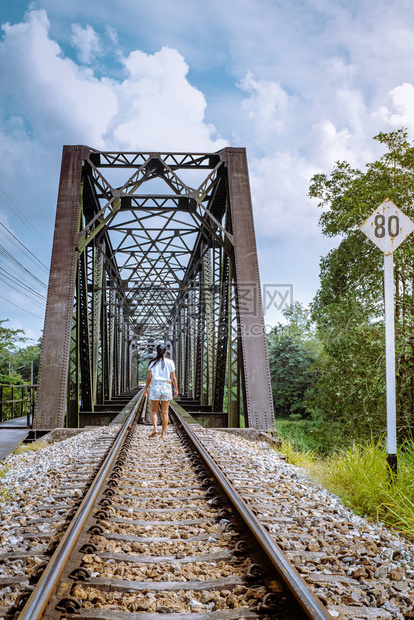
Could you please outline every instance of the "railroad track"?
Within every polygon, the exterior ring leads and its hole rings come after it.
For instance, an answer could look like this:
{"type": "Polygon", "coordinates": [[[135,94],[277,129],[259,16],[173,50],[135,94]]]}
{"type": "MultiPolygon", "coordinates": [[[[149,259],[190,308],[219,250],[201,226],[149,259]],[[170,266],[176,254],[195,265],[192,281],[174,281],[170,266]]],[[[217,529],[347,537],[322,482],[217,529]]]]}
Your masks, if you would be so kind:
{"type": "Polygon", "coordinates": [[[330,614],[340,620],[406,620],[414,618],[414,548],[378,525],[371,524],[346,509],[334,496],[313,484],[272,452],[257,448],[250,442],[247,449],[244,441],[234,437],[229,442],[225,434],[194,426],[195,434],[230,480],[238,492],[315,594],[327,607],[330,614]]]}
{"type": "Polygon", "coordinates": [[[235,620],[239,618],[274,620],[327,619],[331,617],[277,547],[265,529],[246,505],[177,411],[174,417],[174,425],[169,425],[167,440],[149,439],[149,428],[135,423],[144,403],[141,398],[130,414],[53,555],[27,601],[22,596],[6,619],[34,620],[38,618],[68,620],[96,619],[117,620],[154,620],[165,614],[172,620],[183,620],[196,612],[199,620],[235,620]]]}
{"type": "Polygon", "coordinates": [[[0,589],[2,593],[0,601],[0,617],[15,617],[13,611],[19,607],[19,601],[23,600],[40,576],[56,548],[102,462],[112,445],[118,430],[113,427],[107,427],[94,436],[87,444],[88,456],[81,449],[72,456],[67,458],[65,463],[60,462],[60,469],[50,469],[48,473],[53,479],[53,483],[37,490],[37,502],[33,499],[26,503],[21,512],[11,514],[14,522],[19,524],[19,534],[3,538],[0,556],[0,589]],[[17,607],[13,604],[17,596],[17,607]]]}

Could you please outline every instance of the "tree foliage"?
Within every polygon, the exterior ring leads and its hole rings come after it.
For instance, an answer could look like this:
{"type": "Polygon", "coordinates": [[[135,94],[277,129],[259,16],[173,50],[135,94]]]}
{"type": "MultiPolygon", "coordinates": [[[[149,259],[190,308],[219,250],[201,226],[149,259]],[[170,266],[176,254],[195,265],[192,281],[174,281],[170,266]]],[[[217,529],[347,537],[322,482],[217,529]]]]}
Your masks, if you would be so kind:
{"type": "Polygon", "coordinates": [[[29,345],[25,348],[21,348],[12,355],[12,367],[14,372],[20,375],[24,382],[31,382],[31,377],[32,365],[33,363],[33,382],[37,383],[39,367],[41,344],[40,340],[36,345],[29,345]]]}
{"type": "MultiPolygon", "coordinates": [[[[325,419],[342,420],[346,428],[353,432],[382,432],[385,428],[385,373],[383,303],[383,254],[358,228],[372,211],[388,197],[410,217],[414,219],[414,146],[408,141],[407,132],[402,129],[389,133],[380,133],[374,138],[385,147],[385,154],[362,171],[352,168],[347,162],[338,162],[330,175],[318,174],[312,178],[309,195],[318,199],[323,211],[319,221],[325,236],[343,236],[340,244],[321,261],[321,285],[312,305],[312,317],[317,325],[317,334],[324,347],[324,355],[319,361],[320,369],[319,378],[307,403],[314,413],[325,419]]],[[[395,268],[397,384],[398,431],[405,436],[413,432],[414,418],[414,236],[410,236],[394,254],[395,268]]]]}
{"type": "Polygon", "coordinates": [[[12,350],[16,348],[16,343],[20,342],[25,340],[23,330],[19,329],[15,330],[2,326],[9,320],[8,319],[4,320],[0,320],[0,356],[6,355],[6,352],[12,350]]]}
{"type": "Polygon", "coordinates": [[[36,383],[38,373],[40,354],[41,338],[37,344],[24,347],[17,346],[28,341],[22,329],[13,329],[3,326],[8,320],[0,320],[0,383],[7,384],[17,384],[31,381],[31,363],[33,362],[34,383],[36,383]]]}
{"type": "Polygon", "coordinates": [[[300,417],[306,413],[305,396],[308,389],[313,385],[315,378],[314,364],[317,356],[317,346],[308,313],[300,304],[296,303],[292,307],[285,310],[284,315],[288,321],[287,325],[279,324],[273,328],[268,337],[269,358],[276,415],[280,417],[287,417],[291,415],[300,417]]]}

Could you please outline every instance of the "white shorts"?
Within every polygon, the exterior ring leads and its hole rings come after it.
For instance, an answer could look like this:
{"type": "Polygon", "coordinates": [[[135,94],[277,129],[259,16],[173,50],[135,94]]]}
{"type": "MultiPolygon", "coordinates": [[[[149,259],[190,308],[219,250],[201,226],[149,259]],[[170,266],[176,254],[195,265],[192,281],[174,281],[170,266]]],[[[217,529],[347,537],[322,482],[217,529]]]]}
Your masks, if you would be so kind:
{"type": "Polygon", "coordinates": [[[172,391],[172,387],[171,382],[163,380],[156,380],[152,379],[149,389],[149,396],[150,400],[157,401],[168,401],[173,399],[172,391]]]}

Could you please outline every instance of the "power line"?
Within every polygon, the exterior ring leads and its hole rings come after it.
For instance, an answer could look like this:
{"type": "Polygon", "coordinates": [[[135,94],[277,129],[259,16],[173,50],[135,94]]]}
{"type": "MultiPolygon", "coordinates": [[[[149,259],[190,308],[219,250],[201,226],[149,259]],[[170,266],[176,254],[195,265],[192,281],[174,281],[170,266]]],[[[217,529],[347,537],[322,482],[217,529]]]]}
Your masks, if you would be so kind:
{"type": "Polygon", "coordinates": [[[0,281],[4,283],[12,289],[22,295],[26,295],[30,300],[33,303],[37,304],[39,307],[44,308],[44,302],[43,305],[39,299],[33,298],[30,293],[27,293],[20,288],[20,289],[15,286],[7,279],[5,279],[0,273],[0,281]]]}
{"type": "Polygon", "coordinates": [[[32,287],[26,282],[22,281],[22,280],[17,278],[13,275],[2,268],[0,266],[0,275],[3,274],[6,278],[10,278],[13,282],[22,288],[24,288],[28,290],[31,294],[36,296],[46,301],[46,296],[42,293],[41,293],[32,287]]]}
{"type": "Polygon", "coordinates": [[[27,229],[48,249],[50,249],[50,246],[42,236],[32,224],[25,215],[13,201],[4,190],[0,186],[0,198],[4,203],[20,220],[27,229]]]}
{"type": "Polygon", "coordinates": [[[3,255],[7,259],[14,265],[25,272],[43,287],[47,289],[47,285],[30,271],[13,256],[4,246],[0,245],[0,255],[3,255]]]}
{"type": "Polygon", "coordinates": [[[18,238],[1,222],[0,221],[0,226],[21,246],[23,247],[26,252],[26,253],[30,254],[30,256],[36,260],[36,261],[47,274],[49,273],[49,270],[46,265],[39,260],[18,238]]]}
{"type": "Polygon", "coordinates": [[[31,315],[42,320],[45,317],[41,317],[27,310],[21,306],[12,302],[3,296],[1,294],[0,297],[2,299],[8,303],[31,315]]]}

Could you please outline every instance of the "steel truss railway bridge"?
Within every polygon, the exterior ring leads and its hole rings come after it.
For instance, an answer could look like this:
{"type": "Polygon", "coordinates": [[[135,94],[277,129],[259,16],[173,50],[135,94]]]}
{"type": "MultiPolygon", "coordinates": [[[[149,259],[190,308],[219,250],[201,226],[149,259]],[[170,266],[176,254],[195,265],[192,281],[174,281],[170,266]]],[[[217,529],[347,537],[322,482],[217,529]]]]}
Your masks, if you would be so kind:
{"type": "Polygon", "coordinates": [[[165,343],[176,364],[180,394],[203,411],[213,425],[214,415],[227,413],[226,425],[233,427],[274,428],[274,417],[246,154],[243,148],[225,148],[215,153],[104,152],[85,146],[64,146],[63,152],[39,378],[39,385],[33,428],[78,427],[81,412],[95,412],[104,404],[137,385],[139,366],[152,354],[157,343],[165,343]]]}

